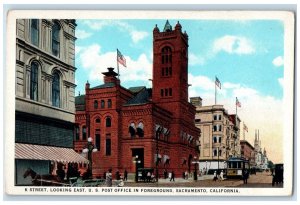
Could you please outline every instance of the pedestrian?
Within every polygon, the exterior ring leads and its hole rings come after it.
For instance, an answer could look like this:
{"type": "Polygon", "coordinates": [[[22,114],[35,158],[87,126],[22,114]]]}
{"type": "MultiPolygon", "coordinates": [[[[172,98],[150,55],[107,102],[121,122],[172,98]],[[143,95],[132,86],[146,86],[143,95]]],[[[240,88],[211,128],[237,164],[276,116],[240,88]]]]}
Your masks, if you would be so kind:
{"type": "Polygon", "coordinates": [[[171,181],[173,180],[175,183],[175,175],[174,171],[172,171],[171,176],[170,182],[171,181]]]}
{"type": "Polygon", "coordinates": [[[223,181],[224,179],[224,174],[222,169],[220,175],[220,180],[223,181]]]}
{"type": "Polygon", "coordinates": [[[215,171],[214,170],[213,181],[216,181],[217,179],[217,172],[215,171]]]}
{"type": "Polygon", "coordinates": [[[244,184],[247,184],[248,175],[248,171],[246,169],[244,170],[243,171],[243,180],[244,184]]]}
{"type": "Polygon", "coordinates": [[[128,181],[127,180],[128,173],[126,169],[125,168],[124,175],[124,181],[128,181]]]}
{"type": "Polygon", "coordinates": [[[106,186],[111,187],[112,187],[112,172],[111,174],[112,170],[110,168],[106,174],[106,186]]]}
{"type": "Polygon", "coordinates": [[[185,178],[187,181],[188,177],[188,173],[189,172],[185,171],[185,178]]]}
{"type": "Polygon", "coordinates": [[[120,187],[123,187],[124,185],[123,177],[121,176],[120,175],[120,180],[118,181],[118,185],[116,186],[120,187]]]}
{"type": "Polygon", "coordinates": [[[168,174],[166,169],[164,169],[164,178],[167,179],[168,178],[168,174]]]}
{"type": "Polygon", "coordinates": [[[149,170],[147,173],[147,182],[150,182],[151,178],[151,174],[149,170]]]}

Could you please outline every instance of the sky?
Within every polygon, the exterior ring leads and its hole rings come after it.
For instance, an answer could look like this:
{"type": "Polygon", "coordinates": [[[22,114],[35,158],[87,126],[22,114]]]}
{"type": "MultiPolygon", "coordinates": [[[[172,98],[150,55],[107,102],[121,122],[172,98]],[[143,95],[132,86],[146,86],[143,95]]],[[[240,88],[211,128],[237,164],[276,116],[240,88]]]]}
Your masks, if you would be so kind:
{"type": "MultiPolygon", "coordinates": [[[[245,132],[245,139],[254,145],[255,129],[259,129],[262,149],[266,149],[269,159],[276,163],[283,162],[283,101],[284,57],[284,23],[278,20],[225,20],[169,19],[170,23],[174,28],[178,20],[182,26],[182,30],[187,32],[189,38],[188,65],[189,97],[195,97],[200,96],[203,100],[203,105],[212,105],[215,101],[215,75],[221,81],[221,89],[217,89],[217,104],[223,104],[230,114],[236,114],[235,98],[237,97],[242,107],[237,109],[237,114],[245,124],[248,128],[248,132],[245,132]]],[[[76,37],[77,37],[75,50],[76,54],[75,63],[77,69],[76,73],[75,82],[77,84],[76,93],[84,94],[84,88],[87,81],[94,87],[103,83],[103,77],[101,73],[107,71],[107,67],[117,68],[117,48],[126,58],[127,67],[119,66],[121,84],[125,87],[143,86],[151,87],[152,72],[153,50],[153,30],[156,24],[162,32],[167,19],[150,19],[128,20],[124,19],[104,20],[83,19],[77,20],[76,37]]],[[[243,131],[240,138],[243,139],[243,131]]]]}

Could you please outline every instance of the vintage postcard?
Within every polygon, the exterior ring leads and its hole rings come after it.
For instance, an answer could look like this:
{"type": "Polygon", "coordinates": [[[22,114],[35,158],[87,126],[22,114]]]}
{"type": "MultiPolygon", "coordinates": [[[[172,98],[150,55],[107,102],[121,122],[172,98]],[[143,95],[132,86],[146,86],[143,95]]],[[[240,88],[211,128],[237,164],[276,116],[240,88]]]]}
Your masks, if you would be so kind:
{"type": "Polygon", "coordinates": [[[7,43],[5,108],[5,191],[11,195],[128,195],[153,196],[288,196],[293,194],[293,128],[294,64],[294,13],[285,11],[92,11],[9,11],[7,26],[7,43]]]}

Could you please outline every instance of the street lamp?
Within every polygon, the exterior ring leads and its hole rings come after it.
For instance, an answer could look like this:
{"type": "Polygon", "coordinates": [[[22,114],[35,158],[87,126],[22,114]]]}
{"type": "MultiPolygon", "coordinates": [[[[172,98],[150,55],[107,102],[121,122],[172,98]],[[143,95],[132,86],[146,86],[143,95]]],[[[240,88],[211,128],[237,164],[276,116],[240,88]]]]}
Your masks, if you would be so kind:
{"type": "Polygon", "coordinates": [[[138,182],[138,164],[141,163],[141,160],[138,160],[139,156],[137,155],[136,154],[134,161],[136,170],[135,177],[135,182],[138,182]]]}
{"type": "Polygon", "coordinates": [[[198,161],[196,156],[194,156],[194,161],[192,162],[194,165],[194,180],[197,180],[197,165],[198,161]]]}
{"type": "Polygon", "coordinates": [[[98,151],[97,148],[96,149],[92,142],[93,141],[91,137],[90,137],[86,140],[88,141],[86,146],[87,147],[83,149],[82,152],[86,154],[87,152],[88,154],[88,158],[89,162],[88,167],[89,170],[92,174],[92,152],[94,152],[98,151]]]}

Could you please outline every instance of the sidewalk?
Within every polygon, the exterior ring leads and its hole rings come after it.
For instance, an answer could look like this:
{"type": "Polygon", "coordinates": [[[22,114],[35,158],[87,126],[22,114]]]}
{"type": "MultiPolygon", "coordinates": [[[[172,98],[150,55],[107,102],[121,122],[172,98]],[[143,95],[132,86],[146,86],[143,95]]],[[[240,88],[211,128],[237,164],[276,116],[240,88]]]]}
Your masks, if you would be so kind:
{"type": "MultiPolygon", "coordinates": [[[[193,177],[191,178],[186,179],[180,178],[175,178],[175,182],[178,183],[184,183],[191,182],[195,182],[195,181],[193,177]]],[[[202,175],[200,178],[199,175],[197,181],[206,180],[211,180],[213,179],[213,175],[202,175]]],[[[170,181],[170,179],[169,178],[165,179],[161,178],[157,181],[160,183],[171,183],[174,181],[170,181]]],[[[135,182],[134,180],[130,180],[130,179],[125,182],[135,182]]]]}

